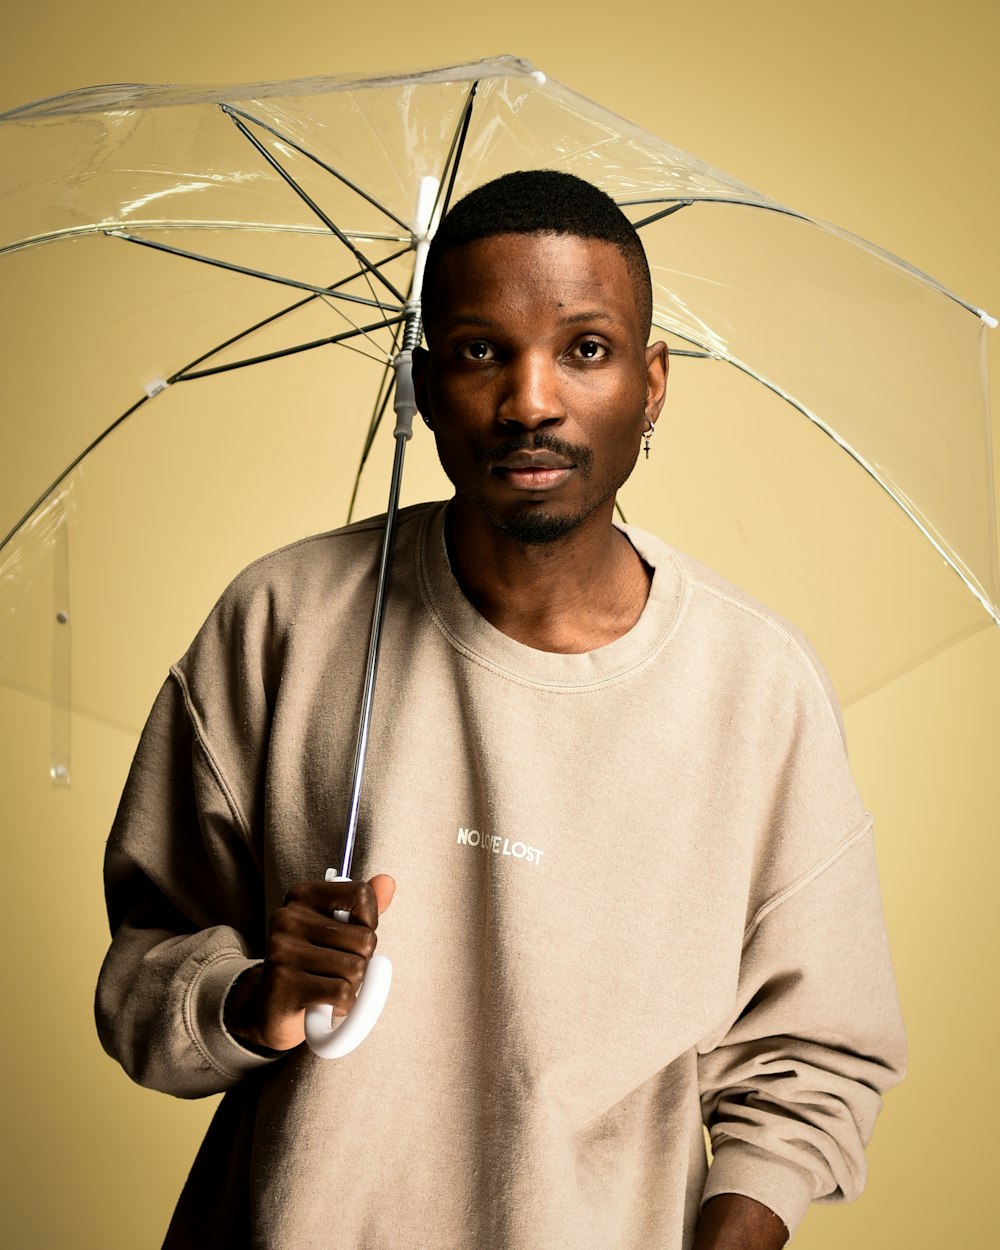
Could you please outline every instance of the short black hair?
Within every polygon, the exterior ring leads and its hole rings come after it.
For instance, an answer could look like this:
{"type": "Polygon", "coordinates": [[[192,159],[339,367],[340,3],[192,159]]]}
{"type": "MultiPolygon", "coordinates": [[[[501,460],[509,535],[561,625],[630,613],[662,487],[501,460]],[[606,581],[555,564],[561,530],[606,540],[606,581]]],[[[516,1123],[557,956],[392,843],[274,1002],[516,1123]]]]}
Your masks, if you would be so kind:
{"type": "Polygon", "coordinates": [[[430,243],[425,267],[421,299],[425,323],[433,314],[439,265],[444,254],[452,248],[501,234],[560,234],[600,240],[613,244],[621,253],[633,282],[637,306],[648,337],[652,316],[652,288],[647,258],[636,229],[610,196],[592,184],[577,176],[550,169],[512,171],[480,186],[455,203],[445,215],[430,243]]]}

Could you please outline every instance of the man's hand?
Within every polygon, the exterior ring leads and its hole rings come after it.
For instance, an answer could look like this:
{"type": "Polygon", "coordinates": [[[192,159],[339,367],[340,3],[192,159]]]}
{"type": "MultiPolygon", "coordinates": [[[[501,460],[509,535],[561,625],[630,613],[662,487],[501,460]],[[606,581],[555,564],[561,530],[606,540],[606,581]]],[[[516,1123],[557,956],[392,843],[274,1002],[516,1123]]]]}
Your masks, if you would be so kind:
{"type": "Polygon", "coordinates": [[[304,1041],[305,1009],[320,1004],[332,1004],[335,1015],[346,1015],[352,1006],[375,948],[378,917],[390,905],[395,889],[395,880],[385,874],[373,877],[370,882],[306,882],[291,888],[282,907],[272,914],[264,962],[244,972],[232,986],[224,1008],[225,1025],[232,1035],[258,1049],[286,1052],[304,1041]],[[335,910],[350,911],[352,920],[347,924],[332,917],[335,910]]]}
{"type": "Polygon", "coordinates": [[[727,1193],[717,1195],[706,1203],[702,1210],[696,1233],[693,1250],[778,1250],[787,1244],[788,1232],[780,1218],[764,1205],[743,1195],[727,1193]]]}

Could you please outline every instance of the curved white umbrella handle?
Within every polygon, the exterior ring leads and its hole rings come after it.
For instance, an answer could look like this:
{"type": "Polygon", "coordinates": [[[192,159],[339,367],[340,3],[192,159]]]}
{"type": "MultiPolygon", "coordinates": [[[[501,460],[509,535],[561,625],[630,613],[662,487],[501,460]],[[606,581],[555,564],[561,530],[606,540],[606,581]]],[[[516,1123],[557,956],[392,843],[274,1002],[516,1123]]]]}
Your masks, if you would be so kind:
{"type": "MultiPolygon", "coordinates": [[[[368,1035],[379,1018],[387,1000],[392,978],[392,966],[388,957],[376,953],[369,962],[361,989],[347,1016],[334,1017],[331,1005],[326,1004],[309,1008],[306,1013],[305,1022],[306,1042],[318,1057],[333,1059],[345,1056],[355,1049],[368,1035]]],[[[333,869],[328,869],[325,879],[329,881],[348,880],[333,869]]],[[[350,912],[335,910],[334,918],[344,923],[350,922],[350,912]]]]}

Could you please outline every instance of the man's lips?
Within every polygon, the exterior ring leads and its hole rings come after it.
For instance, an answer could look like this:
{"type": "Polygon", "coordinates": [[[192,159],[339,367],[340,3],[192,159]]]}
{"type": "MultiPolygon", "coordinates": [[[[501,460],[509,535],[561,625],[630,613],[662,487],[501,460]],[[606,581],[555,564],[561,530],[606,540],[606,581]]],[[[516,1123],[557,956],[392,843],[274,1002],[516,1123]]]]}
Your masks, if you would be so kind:
{"type": "Polygon", "coordinates": [[[566,457],[550,450],[537,449],[539,450],[523,450],[515,451],[494,462],[494,467],[501,469],[556,469],[572,467],[572,461],[566,457]]]}
{"type": "Polygon", "coordinates": [[[491,472],[503,478],[509,485],[519,489],[538,490],[548,489],[561,483],[570,473],[574,467],[572,460],[551,451],[515,451],[492,464],[491,472]]]}

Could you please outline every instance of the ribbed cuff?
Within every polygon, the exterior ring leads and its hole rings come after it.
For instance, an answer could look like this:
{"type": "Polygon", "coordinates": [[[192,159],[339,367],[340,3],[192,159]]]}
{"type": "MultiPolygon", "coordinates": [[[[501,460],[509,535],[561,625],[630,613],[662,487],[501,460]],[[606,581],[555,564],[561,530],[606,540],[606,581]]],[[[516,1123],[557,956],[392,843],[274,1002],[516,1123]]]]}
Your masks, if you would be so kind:
{"type": "Polygon", "coordinates": [[[206,963],[190,986],[187,1003],[187,1022],[192,1038],[209,1063],[226,1077],[238,1079],[249,1072],[273,1062],[275,1058],[258,1054],[242,1045],[225,1027],[223,1015],[225,1002],[232,985],[243,972],[261,961],[248,959],[237,950],[218,953],[206,963]]]}
{"type": "Polygon", "coordinates": [[[726,1138],[718,1144],[707,1178],[702,1203],[720,1194],[735,1193],[754,1199],[770,1209],[783,1221],[791,1238],[815,1196],[815,1179],[806,1171],[775,1155],[750,1144],[731,1138],[726,1138]]]}

